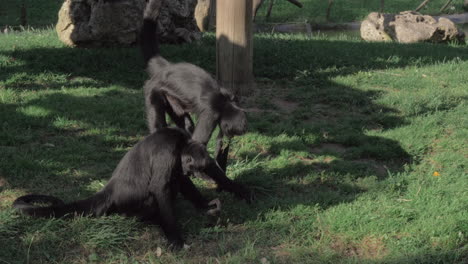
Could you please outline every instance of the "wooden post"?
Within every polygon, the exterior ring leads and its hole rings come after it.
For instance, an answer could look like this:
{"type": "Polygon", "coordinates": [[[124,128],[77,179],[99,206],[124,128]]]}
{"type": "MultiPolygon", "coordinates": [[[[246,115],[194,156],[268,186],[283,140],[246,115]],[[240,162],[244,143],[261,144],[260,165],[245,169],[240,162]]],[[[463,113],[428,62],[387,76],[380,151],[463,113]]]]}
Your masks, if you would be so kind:
{"type": "Polygon", "coordinates": [[[228,89],[238,95],[246,95],[250,93],[253,85],[253,52],[252,29],[252,0],[217,0],[216,13],[216,33],[217,43],[216,47],[217,55],[217,77],[221,84],[228,89]]]}

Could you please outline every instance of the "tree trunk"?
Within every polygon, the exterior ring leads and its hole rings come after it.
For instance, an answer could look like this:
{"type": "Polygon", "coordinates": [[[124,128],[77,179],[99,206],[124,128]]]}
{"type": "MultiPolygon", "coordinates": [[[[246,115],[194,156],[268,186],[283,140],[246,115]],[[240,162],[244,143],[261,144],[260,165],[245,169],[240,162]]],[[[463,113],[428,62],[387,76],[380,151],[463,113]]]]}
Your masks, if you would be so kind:
{"type": "Polygon", "coordinates": [[[326,13],[326,21],[330,21],[330,17],[331,9],[333,4],[333,0],[328,0],[328,5],[326,13]]]}
{"type": "Polygon", "coordinates": [[[212,14],[215,7],[215,0],[198,0],[198,2],[195,9],[194,15],[196,22],[197,25],[200,31],[203,32],[208,31],[213,23],[213,18],[212,14]]]}
{"type": "Polygon", "coordinates": [[[233,92],[238,95],[245,95],[249,93],[253,84],[253,72],[252,74],[253,60],[252,21],[252,0],[217,0],[216,28],[217,48],[216,46],[217,56],[217,75],[218,79],[222,85],[233,92]]]}
{"type": "Polygon", "coordinates": [[[263,4],[264,0],[252,0],[253,6],[253,17],[255,18],[257,14],[258,10],[261,6],[263,4]]]}

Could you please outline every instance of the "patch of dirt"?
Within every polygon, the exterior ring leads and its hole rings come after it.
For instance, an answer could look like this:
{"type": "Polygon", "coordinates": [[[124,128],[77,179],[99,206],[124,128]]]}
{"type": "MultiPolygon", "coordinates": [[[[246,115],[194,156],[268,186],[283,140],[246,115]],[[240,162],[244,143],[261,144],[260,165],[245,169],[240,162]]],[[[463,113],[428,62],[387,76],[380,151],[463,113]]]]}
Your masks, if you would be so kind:
{"type": "Polygon", "coordinates": [[[345,256],[350,257],[357,257],[361,259],[372,260],[380,259],[387,255],[387,251],[384,243],[381,238],[377,238],[373,236],[365,236],[362,240],[358,242],[354,242],[348,241],[341,237],[335,237],[331,245],[331,248],[338,253],[345,256]]]}
{"type": "MultiPolygon", "coordinates": [[[[310,117],[303,121],[306,123],[313,124],[313,123],[322,122],[326,121],[326,122],[330,123],[337,122],[338,119],[344,115],[343,113],[335,108],[325,104],[316,103],[311,106],[311,110],[310,117]]],[[[345,114],[349,115],[349,112],[345,114]]]]}
{"type": "MultiPolygon", "coordinates": [[[[387,176],[388,172],[388,168],[385,164],[372,159],[358,159],[349,161],[355,164],[363,165],[369,169],[369,170],[374,172],[378,177],[382,178],[387,176]]],[[[320,155],[328,153],[336,154],[341,155],[345,154],[347,151],[347,147],[343,145],[335,143],[325,143],[314,147],[310,148],[309,152],[313,154],[320,155]]],[[[332,158],[328,158],[322,162],[325,163],[331,163],[334,159],[332,158]]]]}
{"type": "Polygon", "coordinates": [[[354,160],[353,162],[357,164],[362,164],[373,170],[378,177],[382,178],[387,176],[388,172],[387,170],[388,170],[387,166],[376,161],[371,159],[360,159],[358,160],[354,160]]]}
{"type": "Polygon", "coordinates": [[[361,258],[368,259],[380,259],[386,255],[388,253],[385,247],[385,245],[381,238],[377,238],[372,236],[368,236],[366,237],[365,237],[360,241],[358,249],[358,253],[361,258]]]}
{"type": "Polygon", "coordinates": [[[280,110],[285,112],[287,113],[291,113],[297,109],[298,107],[298,103],[289,101],[282,99],[276,98],[272,100],[272,103],[277,106],[280,110]]]}
{"type": "Polygon", "coordinates": [[[346,148],[344,145],[333,143],[324,143],[319,146],[310,148],[310,152],[314,154],[331,153],[343,154],[346,152],[346,148]]]}
{"type": "Polygon", "coordinates": [[[192,247],[184,254],[191,259],[190,263],[206,263],[208,258],[218,256],[221,244],[224,250],[224,251],[234,253],[241,249],[243,237],[242,233],[247,232],[247,227],[234,225],[227,228],[224,233],[224,239],[201,240],[189,239],[187,241],[192,247]]]}
{"type": "Polygon", "coordinates": [[[284,244],[280,244],[280,245],[273,247],[271,247],[271,251],[272,250],[274,255],[279,258],[289,257],[292,254],[287,250],[288,246],[284,244]]]}

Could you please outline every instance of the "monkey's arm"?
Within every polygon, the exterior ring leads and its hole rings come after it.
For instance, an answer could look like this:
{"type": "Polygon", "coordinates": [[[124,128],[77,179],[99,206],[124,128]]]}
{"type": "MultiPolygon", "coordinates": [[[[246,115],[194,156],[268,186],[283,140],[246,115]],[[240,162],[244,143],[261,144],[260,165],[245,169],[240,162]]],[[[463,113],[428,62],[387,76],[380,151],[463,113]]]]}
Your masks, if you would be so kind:
{"type": "Polygon", "coordinates": [[[205,199],[187,175],[182,175],[180,179],[180,191],[185,198],[191,201],[194,206],[199,209],[208,209],[206,214],[213,215],[218,213],[221,209],[221,203],[219,199],[215,199],[209,202],[205,199]]]}
{"type": "Polygon", "coordinates": [[[216,162],[217,162],[221,169],[226,173],[228,154],[229,154],[230,142],[230,138],[227,145],[224,149],[223,146],[223,137],[224,137],[222,132],[220,128],[219,131],[216,141],[215,154],[214,152],[216,162]]]}
{"type": "Polygon", "coordinates": [[[219,113],[216,113],[214,110],[206,109],[200,113],[198,122],[197,123],[194,130],[192,137],[192,139],[201,143],[205,145],[207,145],[212,133],[216,126],[218,122],[219,117],[219,113]]]}
{"type": "Polygon", "coordinates": [[[203,196],[193,183],[189,178],[187,175],[182,175],[179,179],[180,189],[180,191],[185,198],[191,201],[194,206],[199,209],[207,209],[208,207],[208,200],[203,197],[203,196]]]}
{"type": "Polygon", "coordinates": [[[202,171],[211,178],[217,183],[220,190],[224,190],[232,193],[239,198],[246,200],[249,204],[254,198],[253,193],[248,188],[241,184],[235,182],[228,178],[223,170],[213,161],[202,171]]]}

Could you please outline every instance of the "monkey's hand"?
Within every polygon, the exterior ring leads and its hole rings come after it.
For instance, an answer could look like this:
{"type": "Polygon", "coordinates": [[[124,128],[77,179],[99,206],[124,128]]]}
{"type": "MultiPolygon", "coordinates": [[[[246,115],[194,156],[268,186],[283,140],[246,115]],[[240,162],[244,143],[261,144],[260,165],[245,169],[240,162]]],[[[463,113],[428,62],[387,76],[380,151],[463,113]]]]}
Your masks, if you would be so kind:
{"type": "Polygon", "coordinates": [[[245,200],[246,202],[246,203],[250,204],[255,200],[255,196],[254,192],[250,189],[242,185],[241,186],[240,191],[235,195],[239,197],[239,198],[245,200]]]}
{"type": "Polygon", "coordinates": [[[214,199],[208,203],[208,207],[210,208],[212,208],[207,211],[207,214],[213,216],[218,215],[221,210],[221,203],[219,199],[220,198],[215,198],[217,199],[214,199]]]}

